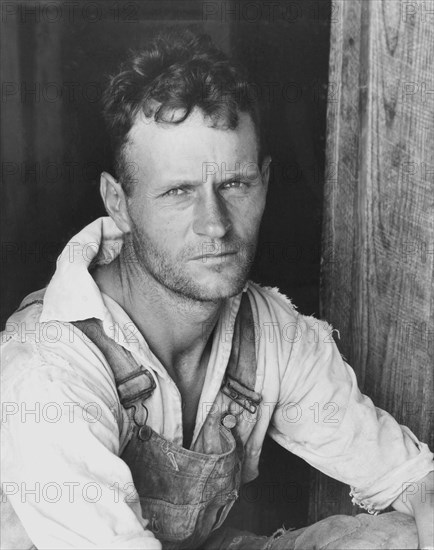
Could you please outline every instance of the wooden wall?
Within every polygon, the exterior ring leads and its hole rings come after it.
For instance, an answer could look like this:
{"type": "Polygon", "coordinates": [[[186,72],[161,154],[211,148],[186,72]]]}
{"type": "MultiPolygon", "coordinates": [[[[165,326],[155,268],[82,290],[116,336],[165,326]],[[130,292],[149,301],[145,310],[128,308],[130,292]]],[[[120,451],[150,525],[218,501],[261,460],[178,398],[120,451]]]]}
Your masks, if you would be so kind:
{"type": "MultiPolygon", "coordinates": [[[[400,2],[396,0],[338,0],[333,2],[332,17],[327,132],[326,171],[321,278],[321,315],[340,331],[339,349],[356,372],[362,391],[371,397],[376,405],[388,411],[433,448],[433,403],[434,325],[433,321],[434,205],[433,181],[434,175],[434,2],[400,2]]],[[[359,513],[360,509],[351,507],[348,488],[320,474],[314,474],[310,507],[310,520],[314,521],[335,513],[359,513]]]]}

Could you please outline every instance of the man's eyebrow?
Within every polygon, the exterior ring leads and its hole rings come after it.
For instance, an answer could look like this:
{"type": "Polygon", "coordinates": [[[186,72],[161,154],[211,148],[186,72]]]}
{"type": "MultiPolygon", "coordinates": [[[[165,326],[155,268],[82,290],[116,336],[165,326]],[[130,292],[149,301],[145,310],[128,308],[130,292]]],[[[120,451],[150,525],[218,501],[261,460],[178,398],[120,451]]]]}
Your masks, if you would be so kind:
{"type": "Polygon", "coordinates": [[[169,180],[162,182],[161,181],[161,186],[164,187],[170,187],[191,186],[197,186],[203,183],[203,181],[201,180],[173,179],[174,180],[169,180]]]}
{"type": "MultiPolygon", "coordinates": [[[[259,176],[260,174],[259,170],[254,170],[249,170],[233,171],[227,170],[226,172],[231,175],[223,180],[217,180],[215,183],[219,185],[236,181],[248,180],[252,180],[259,176]]],[[[206,179],[205,177],[199,180],[179,179],[175,179],[162,182],[162,186],[166,187],[187,186],[197,186],[205,183],[206,179]]]]}
{"type": "Polygon", "coordinates": [[[224,180],[218,182],[218,184],[222,184],[229,183],[235,181],[247,181],[256,179],[259,174],[258,171],[254,171],[250,170],[248,171],[243,171],[240,173],[235,173],[235,172],[229,177],[224,180]]]}

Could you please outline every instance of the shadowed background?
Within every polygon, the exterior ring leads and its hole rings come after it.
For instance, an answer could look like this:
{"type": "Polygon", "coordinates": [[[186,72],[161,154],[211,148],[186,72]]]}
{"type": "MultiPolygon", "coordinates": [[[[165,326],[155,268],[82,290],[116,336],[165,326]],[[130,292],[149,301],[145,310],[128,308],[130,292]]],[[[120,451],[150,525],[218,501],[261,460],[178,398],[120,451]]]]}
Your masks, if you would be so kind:
{"type": "MultiPolygon", "coordinates": [[[[2,298],[1,327],[25,295],[46,285],[54,271],[56,258],[67,241],[86,224],[105,213],[99,195],[99,174],[111,165],[108,143],[100,114],[100,99],[105,75],[114,70],[130,48],[138,48],[157,31],[172,25],[185,25],[209,33],[221,48],[234,55],[247,66],[261,96],[269,101],[270,111],[267,123],[270,151],[273,159],[270,191],[252,278],[260,283],[278,287],[292,299],[302,313],[318,315],[320,242],[324,167],[324,146],[330,22],[329,1],[267,2],[125,1],[51,2],[2,2],[3,123],[2,128],[2,298]]],[[[243,489],[233,521],[240,527],[267,534],[284,523],[286,527],[302,526],[307,518],[309,466],[268,440],[262,456],[261,478],[243,489]]]]}

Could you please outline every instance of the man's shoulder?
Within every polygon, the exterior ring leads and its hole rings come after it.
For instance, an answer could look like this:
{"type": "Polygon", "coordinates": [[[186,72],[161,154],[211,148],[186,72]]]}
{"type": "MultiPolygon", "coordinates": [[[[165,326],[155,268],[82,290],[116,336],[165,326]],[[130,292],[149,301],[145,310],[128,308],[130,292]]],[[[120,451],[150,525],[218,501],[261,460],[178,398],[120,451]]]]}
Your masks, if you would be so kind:
{"type": "Polygon", "coordinates": [[[59,388],[74,386],[86,389],[99,395],[108,395],[112,401],[117,400],[112,372],[100,350],[71,323],[57,320],[41,321],[45,289],[27,295],[6,323],[5,330],[0,333],[1,377],[2,397],[17,395],[33,387],[36,394],[48,385],[59,388]]]}
{"type": "Polygon", "coordinates": [[[0,344],[3,346],[12,340],[18,340],[24,343],[27,340],[32,341],[31,336],[35,337],[37,333],[38,327],[43,306],[43,301],[45,292],[45,288],[31,293],[24,298],[16,310],[10,316],[7,320],[4,328],[0,333],[0,344]]]}
{"type": "Polygon", "coordinates": [[[312,315],[308,315],[300,313],[290,299],[276,288],[272,287],[263,286],[249,280],[247,287],[247,291],[252,305],[256,311],[256,317],[258,322],[261,327],[271,323],[276,323],[284,336],[284,340],[293,343],[298,342],[305,345],[317,347],[319,341],[330,344],[334,342],[332,334],[336,332],[339,338],[339,331],[331,326],[328,322],[312,315]]]}
{"type": "Polygon", "coordinates": [[[10,316],[6,321],[4,329],[0,334],[1,367],[1,371],[3,381],[10,378],[16,379],[32,372],[41,361],[41,356],[38,348],[38,344],[50,338],[47,327],[40,323],[40,319],[43,307],[43,301],[45,292],[45,288],[31,293],[24,298],[18,307],[10,316]]]}
{"type": "Polygon", "coordinates": [[[41,289],[26,296],[17,308],[6,321],[4,329],[0,334],[1,373],[2,385],[2,397],[9,393],[9,389],[15,387],[21,387],[24,381],[32,381],[32,375],[37,367],[41,363],[36,344],[39,340],[41,332],[39,320],[42,311],[45,289],[41,289]]]}
{"type": "Polygon", "coordinates": [[[71,323],[55,320],[41,321],[45,292],[45,288],[27,295],[18,307],[7,320],[4,329],[0,334],[1,374],[3,379],[11,377],[15,379],[28,373],[32,373],[39,367],[55,367],[60,377],[67,371],[72,372],[71,364],[77,362],[70,359],[75,355],[79,355],[86,351],[91,344],[85,340],[75,337],[76,330],[71,323]]]}
{"type": "Polygon", "coordinates": [[[300,317],[296,307],[289,298],[285,295],[276,287],[264,286],[252,281],[248,281],[247,290],[251,303],[256,307],[258,318],[262,319],[265,317],[282,317],[288,319],[294,320],[300,317]]]}

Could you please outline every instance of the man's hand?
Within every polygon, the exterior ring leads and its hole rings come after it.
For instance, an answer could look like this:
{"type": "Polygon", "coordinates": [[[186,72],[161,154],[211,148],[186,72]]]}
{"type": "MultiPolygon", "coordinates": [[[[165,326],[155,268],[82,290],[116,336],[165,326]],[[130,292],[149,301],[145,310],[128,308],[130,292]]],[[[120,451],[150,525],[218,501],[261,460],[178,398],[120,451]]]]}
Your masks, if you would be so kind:
{"type": "Polygon", "coordinates": [[[415,519],[418,531],[420,549],[429,550],[434,549],[434,471],[432,471],[417,482],[408,483],[404,489],[403,493],[391,504],[397,511],[412,515],[415,519]]]}

